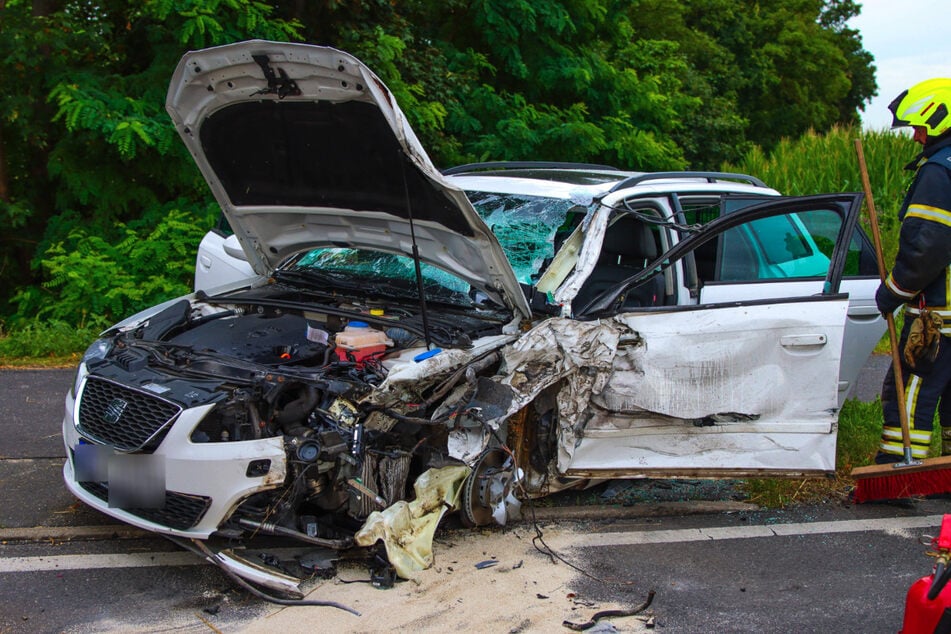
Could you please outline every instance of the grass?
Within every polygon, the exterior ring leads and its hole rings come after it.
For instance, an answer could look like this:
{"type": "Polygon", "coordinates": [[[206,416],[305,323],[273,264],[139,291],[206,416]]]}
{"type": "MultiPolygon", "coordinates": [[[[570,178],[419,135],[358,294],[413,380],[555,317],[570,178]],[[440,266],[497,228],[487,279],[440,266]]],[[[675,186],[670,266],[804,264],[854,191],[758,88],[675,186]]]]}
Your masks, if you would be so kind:
{"type": "Polygon", "coordinates": [[[40,322],[30,323],[11,332],[0,329],[0,367],[13,368],[41,367],[45,368],[73,366],[77,364],[83,352],[98,335],[101,329],[98,325],[73,326],[60,321],[40,322]]]}
{"type": "Polygon", "coordinates": [[[81,357],[81,353],[74,353],[69,355],[54,355],[43,357],[36,357],[14,358],[0,356],[0,370],[15,369],[60,369],[74,367],[78,365],[81,357]]]}
{"type": "MultiPolygon", "coordinates": [[[[880,399],[867,403],[850,398],[843,406],[839,416],[837,443],[836,471],[834,476],[824,479],[753,479],[745,481],[742,487],[747,496],[749,502],[768,508],[780,508],[803,503],[818,503],[833,500],[844,500],[854,484],[850,474],[853,468],[871,464],[878,447],[883,421],[880,399]]],[[[935,416],[930,455],[940,456],[940,424],[935,416]]]]}

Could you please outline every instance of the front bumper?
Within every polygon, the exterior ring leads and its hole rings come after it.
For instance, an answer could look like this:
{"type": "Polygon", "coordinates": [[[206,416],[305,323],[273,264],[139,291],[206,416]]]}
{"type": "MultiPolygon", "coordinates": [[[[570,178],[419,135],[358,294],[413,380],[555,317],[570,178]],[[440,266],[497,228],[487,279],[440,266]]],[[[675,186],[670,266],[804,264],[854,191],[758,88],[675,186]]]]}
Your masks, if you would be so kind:
{"type": "MultiPolygon", "coordinates": [[[[156,450],[147,456],[151,462],[159,464],[164,474],[165,503],[163,508],[147,507],[109,506],[109,481],[77,481],[76,448],[83,444],[96,444],[78,432],[76,400],[71,393],[66,396],[62,429],[67,458],[63,471],[65,484],[72,494],[90,506],[121,521],[153,532],[187,538],[206,539],[226,521],[242,501],[252,494],[282,486],[286,476],[286,456],[281,437],[235,442],[195,443],[190,440],[191,432],[199,422],[215,406],[207,405],[183,409],[156,450]],[[250,476],[249,464],[269,459],[270,467],[263,476],[250,476]]],[[[111,461],[108,466],[111,480],[119,473],[111,461]]],[[[112,452],[115,456],[125,458],[145,455],[112,452]]],[[[120,485],[136,485],[126,475],[120,485]]]]}

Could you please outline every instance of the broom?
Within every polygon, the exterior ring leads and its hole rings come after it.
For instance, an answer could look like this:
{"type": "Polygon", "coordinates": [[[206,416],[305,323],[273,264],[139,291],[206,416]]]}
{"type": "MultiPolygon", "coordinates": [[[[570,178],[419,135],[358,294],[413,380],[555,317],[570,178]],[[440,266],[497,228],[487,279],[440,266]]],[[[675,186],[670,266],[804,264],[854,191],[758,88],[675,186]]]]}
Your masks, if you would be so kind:
{"type": "MultiPolygon", "coordinates": [[[[859,503],[866,501],[915,497],[951,492],[951,456],[917,461],[912,456],[908,416],[905,406],[905,395],[895,322],[892,314],[886,314],[886,318],[890,340],[904,453],[903,459],[895,463],[865,466],[854,469],[851,475],[856,481],[854,500],[859,503]]],[[[861,139],[856,139],[855,144],[867,205],[874,246],[881,280],[885,282],[886,276],[879,227],[868,175],[861,139]]]]}

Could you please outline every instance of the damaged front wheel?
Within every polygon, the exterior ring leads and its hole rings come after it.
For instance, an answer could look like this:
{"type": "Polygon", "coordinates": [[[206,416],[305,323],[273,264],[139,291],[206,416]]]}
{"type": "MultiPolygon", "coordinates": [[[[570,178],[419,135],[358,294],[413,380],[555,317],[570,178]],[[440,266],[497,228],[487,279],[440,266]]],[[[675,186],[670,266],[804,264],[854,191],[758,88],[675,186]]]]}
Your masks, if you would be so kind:
{"type": "Polygon", "coordinates": [[[504,526],[509,519],[519,520],[521,516],[520,509],[521,503],[514,494],[516,484],[521,475],[512,456],[502,448],[491,448],[484,451],[473,465],[471,474],[463,486],[461,501],[461,515],[463,523],[470,527],[487,525],[493,523],[504,526]]]}

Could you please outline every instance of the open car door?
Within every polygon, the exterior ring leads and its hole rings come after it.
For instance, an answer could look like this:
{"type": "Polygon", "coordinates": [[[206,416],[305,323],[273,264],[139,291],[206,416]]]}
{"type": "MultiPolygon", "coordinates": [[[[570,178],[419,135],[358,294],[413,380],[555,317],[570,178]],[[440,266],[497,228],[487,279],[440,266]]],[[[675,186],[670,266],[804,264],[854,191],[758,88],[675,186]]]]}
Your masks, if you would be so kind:
{"type": "MultiPolygon", "coordinates": [[[[589,316],[611,314],[631,332],[620,341],[609,380],[601,391],[592,397],[584,426],[561,446],[560,472],[577,477],[734,477],[814,475],[834,471],[838,405],[838,376],[849,304],[848,297],[838,292],[857,215],[846,211],[831,244],[819,245],[806,239],[784,245],[764,244],[765,230],[786,224],[802,230],[801,206],[788,199],[731,213],[714,221],[664,254],[645,270],[602,294],[588,306],[589,316]],[[741,261],[734,250],[744,248],[749,265],[770,268],[779,280],[783,271],[812,271],[813,292],[789,285],[786,297],[628,310],[623,309],[625,293],[661,269],[689,255],[699,262],[708,246],[726,244],[735,263],[741,261]],[[794,257],[779,257],[783,250],[794,257]]],[[[811,206],[821,210],[834,202],[831,198],[809,197],[811,206]]],[[[861,199],[847,197],[839,200],[851,206],[861,199]]]]}
{"type": "MultiPolygon", "coordinates": [[[[840,407],[856,382],[859,371],[886,329],[875,303],[874,294],[880,282],[873,248],[856,224],[848,222],[850,217],[859,218],[862,194],[836,194],[821,196],[748,199],[747,204],[765,204],[770,209],[784,209],[788,213],[755,223],[745,230],[731,230],[699,250],[706,259],[696,259],[699,302],[703,304],[756,299],[811,295],[822,291],[827,266],[840,233],[848,223],[851,239],[845,247],[845,260],[838,290],[849,294],[849,307],[842,361],[840,367],[838,403],[840,407]],[[751,255],[757,250],[762,254],[758,258],[751,255]]],[[[726,212],[742,198],[734,197],[723,204],[726,212]]]]}

